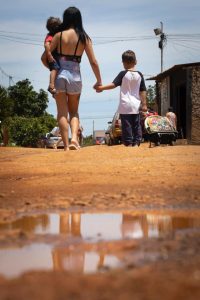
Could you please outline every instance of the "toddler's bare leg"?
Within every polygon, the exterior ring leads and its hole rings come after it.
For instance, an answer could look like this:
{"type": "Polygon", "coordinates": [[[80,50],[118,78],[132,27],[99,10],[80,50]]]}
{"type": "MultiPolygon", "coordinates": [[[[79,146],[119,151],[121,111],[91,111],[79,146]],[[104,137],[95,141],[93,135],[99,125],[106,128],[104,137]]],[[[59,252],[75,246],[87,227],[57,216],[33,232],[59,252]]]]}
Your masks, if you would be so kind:
{"type": "Polygon", "coordinates": [[[50,76],[49,87],[48,89],[50,93],[55,94],[56,92],[55,86],[55,82],[57,74],[57,70],[53,70],[50,72],[50,76]]]}

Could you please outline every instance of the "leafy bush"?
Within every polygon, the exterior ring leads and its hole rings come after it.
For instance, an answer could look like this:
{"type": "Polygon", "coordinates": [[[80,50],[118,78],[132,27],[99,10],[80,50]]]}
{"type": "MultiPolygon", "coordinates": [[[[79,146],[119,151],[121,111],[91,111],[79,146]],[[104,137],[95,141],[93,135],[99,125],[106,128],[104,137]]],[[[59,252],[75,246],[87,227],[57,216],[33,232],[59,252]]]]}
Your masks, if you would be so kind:
{"type": "Polygon", "coordinates": [[[46,109],[48,105],[48,95],[44,90],[40,89],[39,93],[36,92],[28,79],[26,79],[16,83],[15,85],[11,86],[7,89],[1,86],[0,87],[0,142],[4,141],[3,142],[5,146],[9,144],[10,145],[13,143],[19,146],[30,146],[35,147],[39,138],[49,132],[52,128],[56,126],[56,121],[54,117],[46,112],[46,109]]]}
{"type": "Polygon", "coordinates": [[[94,144],[93,141],[93,137],[94,136],[90,135],[83,138],[83,147],[88,146],[92,146],[94,144]]]}
{"type": "Polygon", "coordinates": [[[9,129],[10,142],[12,142],[19,146],[32,147],[36,147],[38,142],[39,138],[44,135],[51,130],[56,124],[56,120],[50,115],[46,115],[46,116],[35,118],[15,117],[10,120],[9,129]]]}

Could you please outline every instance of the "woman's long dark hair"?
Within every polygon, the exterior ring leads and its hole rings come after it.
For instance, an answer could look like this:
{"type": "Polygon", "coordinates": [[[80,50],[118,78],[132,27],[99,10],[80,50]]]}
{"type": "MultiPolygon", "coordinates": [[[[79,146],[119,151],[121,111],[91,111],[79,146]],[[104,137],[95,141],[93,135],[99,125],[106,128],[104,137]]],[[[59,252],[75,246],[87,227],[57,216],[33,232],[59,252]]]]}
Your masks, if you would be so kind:
{"type": "Polygon", "coordinates": [[[64,11],[63,16],[62,30],[64,30],[68,29],[72,27],[74,28],[82,43],[85,44],[87,39],[90,39],[86,32],[85,31],[82,24],[82,18],[81,13],[78,8],[74,7],[69,7],[64,11]]]}

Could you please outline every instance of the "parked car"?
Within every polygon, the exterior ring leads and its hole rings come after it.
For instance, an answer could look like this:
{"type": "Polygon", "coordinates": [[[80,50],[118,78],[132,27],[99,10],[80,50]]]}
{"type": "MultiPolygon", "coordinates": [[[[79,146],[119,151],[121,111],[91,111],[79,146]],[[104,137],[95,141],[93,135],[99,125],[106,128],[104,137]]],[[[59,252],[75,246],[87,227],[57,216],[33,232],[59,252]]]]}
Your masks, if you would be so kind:
{"type": "MultiPolygon", "coordinates": [[[[110,146],[113,145],[120,144],[122,140],[122,135],[121,122],[120,115],[116,112],[114,116],[112,121],[108,122],[109,125],[105,133],[105,138],[106,144],[110,146]]],[[[148,137],[146,132],[144,129],[144,121],[146,117],[153,115],[158,115],[157,113],[151,110],[149,110],[145,115],[141,114],[141,119],[142,141],[147,141],[148,139],[148,137]]]]}
{"type": "MultiPolygon", "coordinates": [[[[51,133],[47,133],[46,135],[41,137],[38,141],[38,143],[37,143],[39,148],[54,148],[57,142],[60,138],[61,137],[55,136],[54,137],[51,133]]],[[[58,148],[64,148],[64,146],[63,141],[61,141],[58,146],[58,148]]]]}
{"type": "MultiPolygon", "coordinates": [[[[54,148],[56,144],[58,141],[59,139],[60,141],[60,137],[56,136],[51,136],[47,138],[46,143],[46,148],[54,148]]],[[[63,141],[61,141],[58,146],[57,148],[64,148],[64,144],[63,141]]]]}
{"type": "Polygon", "coordinates": [[[110,146],[112,145],[116,145],[121,143],[122,135],[121,125],[121,121],[119,113],[116,112],[114,116],[112,121],[108,122],[109,125],[105,133],[105,138],[106,144],[110,146]]]}
{"type": "Polygon", "coordinates": [[[105,144],[105,138],[103,137],[96,137],[95,142],[96,145],[100,145],[105,144]]]}

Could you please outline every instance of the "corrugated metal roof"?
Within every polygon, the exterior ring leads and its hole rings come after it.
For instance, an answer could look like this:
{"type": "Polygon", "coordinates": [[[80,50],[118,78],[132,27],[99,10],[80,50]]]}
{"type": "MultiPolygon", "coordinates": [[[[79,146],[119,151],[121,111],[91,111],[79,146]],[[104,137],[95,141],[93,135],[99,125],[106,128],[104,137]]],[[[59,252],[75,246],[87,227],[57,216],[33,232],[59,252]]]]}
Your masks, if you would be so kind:
{"type": "Polygon", "coordinates": [[[192,67],[199,66],[200,66],[200,62],[194,62],[196,63],[191,63],[183,64],[175,65],[169,69],[163,72],[158,74],[158,75],[151,77],[145,80],[155,80],[159,81],[168,76],[175,71],[179,69],[192,67]]]}

